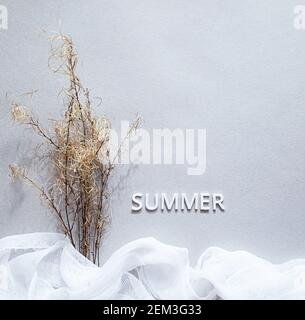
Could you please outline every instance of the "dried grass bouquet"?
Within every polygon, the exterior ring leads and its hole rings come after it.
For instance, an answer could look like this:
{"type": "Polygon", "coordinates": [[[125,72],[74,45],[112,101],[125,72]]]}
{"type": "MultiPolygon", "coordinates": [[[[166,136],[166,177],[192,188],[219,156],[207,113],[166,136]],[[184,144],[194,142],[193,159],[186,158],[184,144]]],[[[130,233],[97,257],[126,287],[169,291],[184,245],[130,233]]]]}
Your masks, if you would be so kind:
{"type": "MultiPolygon", "coordinates": [[[[43,138],[44,154],[48,161],[48,177],[46,185],[38,183],[30,177],[25,169],[14,165],[10,165],[11,174],[14,179],[20,178],[38,190],[43,201],[57,216],[61,229],[69,238],[72,244],[76,248],[86,257],[95,263],[99,264],[99,255],[102,238],[108,221],[109,199],[110,195],[108,185],[109,179],[115,165],[115,157],[110,158],[110,144],[111,122],[104,117],[100,118],[92,115],[92,104],[90,100],[89,90],[83,87],[76,72],[77,62],[77,54],[71,38],[63,34],[50,39],[52,44],[49,63],[52,70],[56,73],[62,73],[68,78],[69,86],[63,90],[65,111],[62,119],[52,122],[49,130],[45,130],[38,120],[30,110],[18,103],[13,102],[11,113],[14,121],[30,127],[43,138]]],[[[140,125],[140,119],[136,118],[128,132],[128,136],[140,125]]],[[[121,145],[116,156],[121,152],[121,145]]]]}

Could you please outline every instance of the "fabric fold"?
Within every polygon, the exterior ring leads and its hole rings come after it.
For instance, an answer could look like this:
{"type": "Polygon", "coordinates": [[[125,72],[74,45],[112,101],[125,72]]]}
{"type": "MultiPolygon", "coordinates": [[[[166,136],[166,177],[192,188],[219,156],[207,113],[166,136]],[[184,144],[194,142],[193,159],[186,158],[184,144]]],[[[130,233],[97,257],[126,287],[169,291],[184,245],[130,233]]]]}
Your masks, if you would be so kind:
{"type": "Polygon", "coordinates": [[[153,238],[144,238],[133,241],[125,245],[112,254],[102,267],[98,267],[82,256],[69,242],[62,234],[50,233],[34,233],[29,234],[10,236],[0,240],[0,299],[213,299],[217,298],[226,299],[305,299],[305,259],[292,260],[286,263],[277,265],[244,251],[238,251],[230,252],[220,248],[212,247],[204,251],[194,267],[190,266],[188,250],[162,243],[153,238]]]}

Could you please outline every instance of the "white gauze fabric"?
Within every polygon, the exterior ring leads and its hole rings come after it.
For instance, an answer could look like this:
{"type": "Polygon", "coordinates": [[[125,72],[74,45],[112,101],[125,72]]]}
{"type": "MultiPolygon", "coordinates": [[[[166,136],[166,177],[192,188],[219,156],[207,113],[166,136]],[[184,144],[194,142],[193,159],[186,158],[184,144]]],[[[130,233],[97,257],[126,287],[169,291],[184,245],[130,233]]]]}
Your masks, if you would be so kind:
{"type": "Polygon", "coordinates": [[[152,238],[140,239],[127,244],[115,252],[102,267],[97,267],[75,250],[63,235],[54,233],[34,233],[7,237],[0,240],[0,299],[213,299],[217,298],[228,299],[305,299],[305,259],[294,260],[280,265],[275,265],[244,251],[230,252],[216,247],[209,248],[203,253],[194,267],[189,264],[188,250],[164,244],[152,238]]]}

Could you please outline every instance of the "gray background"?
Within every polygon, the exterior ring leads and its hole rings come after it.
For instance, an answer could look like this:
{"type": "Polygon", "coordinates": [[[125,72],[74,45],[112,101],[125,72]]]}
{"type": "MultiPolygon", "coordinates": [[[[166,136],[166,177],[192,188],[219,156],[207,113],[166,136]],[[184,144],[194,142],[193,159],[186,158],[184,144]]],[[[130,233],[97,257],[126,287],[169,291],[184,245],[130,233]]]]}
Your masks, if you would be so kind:
{"type": "MultiPolygon", "coordinates": [[[[276,262],[280,262],[290,258],[305,256],[305,219],[304,215],[305,191],[305,31],[296,31],[293,26],[293,8],[300,1],[276,0],[201,0],[155,0],[67,1],[1,0],[9,9],[9,31],[0,31],[1,56],[0,63],[1,112],[0,123],[0,177],[1,181],[0,204],[0,236],[27,232],[56,230],[55,217],[42,207],[35,193],[26,186],[14,185],[10,182],[7,169],[9,162],[30,163],[30,154],[24,153],[31,143],[29,133],[20,127],[13,126],[10,120],[8,100],[31,89],[39,89],[32,102],[34,109],[44,121],[52,117],[59,117],[61,110],[61,100],[57,98],[57,92],[64,83],[63,79],[54,77],[47,68],[49,44],[41,29],[51,32],[61,31],[73,35],[80,57],[80,74],[85,85],[91,89],[94,95],[103,97],[103,105],[96,111],[111,117],[116,125],[121,120],[132,119],[137,112],[145,119],[144,128],[207,128],[208,151],[206,175],[189,177],[184,166],[139,166],[125,181],[124,189],[113,197],[112,223],[103,247],[104,259],[126,242],[140,237],[153,236],[170,244],[188,247],[193,260],[208,246],[221,246],[227,249],[245,249],[276,262]],[[222,192],[225,197],[226,213],[217,215],[184,214],[154,215],[131,215],[130,210],[130,198],[133,192],[222,192]]],[[[126,168],[120,168],[116,175],[126,174],[126,168]]]]}

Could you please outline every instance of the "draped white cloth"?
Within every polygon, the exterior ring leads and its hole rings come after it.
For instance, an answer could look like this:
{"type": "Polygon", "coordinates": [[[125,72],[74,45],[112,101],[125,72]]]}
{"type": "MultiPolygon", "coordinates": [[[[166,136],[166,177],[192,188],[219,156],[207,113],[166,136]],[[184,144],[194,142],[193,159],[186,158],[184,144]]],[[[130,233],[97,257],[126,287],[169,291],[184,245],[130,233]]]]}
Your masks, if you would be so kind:
{"type": "Polygon", "coordinates": [[[127,244],[115,252],[101,268],[97,267],[77,252],[63,235],[54,233],[35,233],[7,237],[0,240],[0,299],[211,299],[215,298],[230,299],[305,299],[305,259],[293,260],[280,265],[275,265],[244,251],[229,252],[219,248],[213,247],[206,250],[200,257],[196,265],[192,267],[189,263],[188,250],[164,244],[152,238],[140,239],[127,244]]]}

